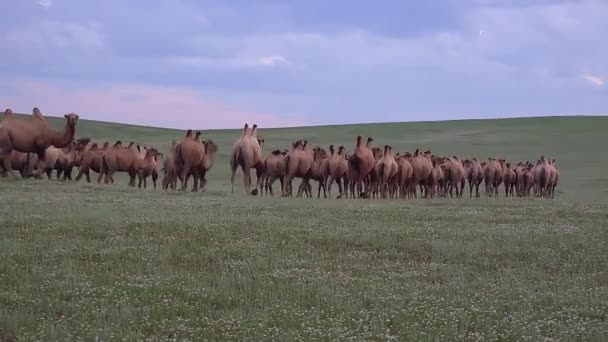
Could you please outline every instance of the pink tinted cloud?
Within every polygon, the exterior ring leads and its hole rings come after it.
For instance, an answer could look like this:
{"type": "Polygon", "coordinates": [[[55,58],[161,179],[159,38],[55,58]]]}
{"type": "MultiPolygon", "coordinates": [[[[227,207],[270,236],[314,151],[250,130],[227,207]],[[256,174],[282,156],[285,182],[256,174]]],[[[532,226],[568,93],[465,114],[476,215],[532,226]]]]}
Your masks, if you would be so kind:
{"type": "Polygon", "coordinates": [[[17,112],[30,113],[34,106],[39,107],[44,114],[57,116],[70,112],[78,113],[82,119],[88,119],[141,125],[183,129],[202,129],[241,128],[245,122],[269,128],[307,125],[306,121],[297,117],[257,112],[233,107],[227,104],[205,99],[198,91],[188,88],[169,88],[146,85],[125,84],[84,88],[80,87],[62,87],[47,81],[39,81],[25,80],[11,83],[10,91],[0,95],[0,105],[4,108],[10,108],[17,112]]]}

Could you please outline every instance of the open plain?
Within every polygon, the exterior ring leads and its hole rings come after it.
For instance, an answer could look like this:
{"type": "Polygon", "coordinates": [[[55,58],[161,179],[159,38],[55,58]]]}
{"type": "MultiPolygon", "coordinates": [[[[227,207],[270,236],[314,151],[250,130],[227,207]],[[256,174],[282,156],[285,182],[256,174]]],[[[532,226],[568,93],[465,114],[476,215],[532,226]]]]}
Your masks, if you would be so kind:
{"type": "MultiPolygon", "coordinates": [[[[188,340],[458,340],[501,341],[604,340],[608,337],[608,170],[606,117],[549,117],[543,118],[376,124],[275,129],[259,128],[265,140],[264,157],[272,150],[288,148],[295,139],[307,139],[312,146],[344,145],[351,152],[357,135],[374,137],[376,146],[390,144],[396,152],[429,149],[439,155],[533,161],[543,155],[555,159],[562,176],[553,199],[505,197],[502,187],[499,198],[468,198],[468,190],[463,198],[378,200],[263,197],[245,195],[239,171],[234,195],[230,195],[229,153],[239,130],[201,131],[220,146],[204,192],[195,193],[132,188],[122,176],[112,185],[70,181],[0,178],[0,340],[113,340],[117,339],[188,340]]],[[[95,122],[80,120],[76,135],[98,141],[133,141],[152,145],[167,154],[172,141],[184,137],[182,131],[95,122]]],[[[61,128],[62,119],[51,121],[61,128]]]]}

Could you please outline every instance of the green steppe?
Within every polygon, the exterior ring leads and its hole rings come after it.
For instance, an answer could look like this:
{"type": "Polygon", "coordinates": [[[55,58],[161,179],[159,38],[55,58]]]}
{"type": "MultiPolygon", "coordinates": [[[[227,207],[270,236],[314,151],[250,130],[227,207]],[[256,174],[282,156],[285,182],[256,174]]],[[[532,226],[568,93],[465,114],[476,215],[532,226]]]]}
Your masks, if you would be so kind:
{"type": "MultiPolygon", "coordinates": [[[[478,158],[503,157],[511,161],[534,160],[541,155],[556,159],[562,176],[554,200],[508,198],[466,198],[427,200],[358,200],[292,199],[245,196],[240,171],[235,195],[230,195],[228,155],[239,130],[202,131],[205,138],[215,140],[220,149],[205,193],[196,193],[130,188],[123,176],[113,185],[53,181],[0,179],[0,341],[59,340],[237,340],[241,341],[356,340],[458,340],[501,341],[607,340],[608,336],[608,158],[608,117],[554,117],[546,118],[375,124],[274,129],[259,129],[266,142],[264,152],[288,147],[293,140],[304,137],[313,145],[343,145],[352,151],[355,135],[374,136],[376,146],[391,144],[397,152],[430,149],[436,154],[478,158]]],[[[77,133],[97,141],[134,141],[153,145],[166,152],[171,142],[184,134],[180,131],[79,120],[77,133]]],[[[61,128],[62,118],[52,121],[61,128]]]]}

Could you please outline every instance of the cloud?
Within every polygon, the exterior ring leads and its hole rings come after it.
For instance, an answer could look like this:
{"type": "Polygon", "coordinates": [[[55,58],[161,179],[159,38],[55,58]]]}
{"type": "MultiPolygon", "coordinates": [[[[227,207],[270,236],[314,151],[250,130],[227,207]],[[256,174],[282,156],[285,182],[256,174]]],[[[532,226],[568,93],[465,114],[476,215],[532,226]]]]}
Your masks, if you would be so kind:
{"type": "Polygon", "coordinates": [[[584,79],[598,87],[603,87],[605,83],[605,80],[597,76],[586,74],[585,74],[581,77],[584,79]]]}
{"type": "Polygon", "coordinates": [[[285,65],[289,64],[286,58],[282,56],[278,55],[274,55],[272,56],[268,56],[259,58],[259,60],[258,60],[260,64],[266,66],[285,65]]]}
{"type": "Polygon", "coordinates": [[[10,108],[17,112],[29,113],[35,105],[46,113],[57,116],[70,112],[75,112],[85,119],[119,122],[123,123],[185,129],[190,128],[203,129],[240,128],[245,122],[256,123],[261,127],[281,127],[306,125],[307,121],[299,117],[246,110],[214,100],[205,98],[199,91],[193,89],[130,84],[93,86],[74,83],[61,86],[42,80],[30,80],[26,81],[11,82],[11,87],[2,92],[0,100],[4,107],[10,108]]]}
{"type": "Polygon", "coordinates": [[[46,9],[49,9],[53,4],[52,0],[38,0],[36,3],[40,6],[46,9]]]}

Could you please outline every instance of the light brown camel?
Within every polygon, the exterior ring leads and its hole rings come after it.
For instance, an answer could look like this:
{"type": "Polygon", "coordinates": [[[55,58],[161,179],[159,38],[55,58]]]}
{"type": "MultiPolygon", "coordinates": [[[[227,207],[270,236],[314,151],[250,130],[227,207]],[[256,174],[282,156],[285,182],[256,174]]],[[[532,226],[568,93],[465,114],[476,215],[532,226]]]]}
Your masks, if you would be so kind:
{"type": "Polygon", "coordinates": [[[554,198],[555,190],[559,182],[560,174],[559,170],[555,164],[556,160],[554,158],[553,160],[549,162],[551,174],[550,173],[549,188],[549,194],[551,198],[554,198]]]}
{"type": "Polygon", "coordinates": [[[354,199],[355,190],[358,197],[368,198],[370,194],[371,188],[369,182],[369,176],[375,165],[375,159],[371,148],[371,144],[374,138],[368,137],[366,144],[363,144],[361,135],[357,137],[354,153],[348,158],[349,172],[349,176],[351,191],[354,199]]]}
{"type": "MultiPolygon", "coordinates": [[[[36,154],[32,153],[25,153],[13,150],[10,156],[11,160],[11,166],[12,170],[17,170],[23,178],[27,178],[33,176],[40,179],[40,172],[37,168],[38,164],[38,158],[36,154]]],[[[0,164],[0,175],[7,176],[9,170],[5,170],[2,164],[0,164]]]]}
{"type": "Polygon", "coordinates": [[[405,153],[397,158],[398,170],[398,181],[400,192],[400,197],[405,199],[406,198],[410,198],[413,196],[412,191],[413,189],[415,192],[415,188],[412,188],[413,178],[413,168],[411,163],[411,159],[412,155],[408,152],[405,153]]]}
{"type": "Polygon", "coordinates": [[[46,149],[44,159],[39,160],[39,164],[38,168],[44,173],[46,173],[48,179],[50,180],[52,175],[52,171],[56,169],[59,159],[64,155],[61,149],[53,146],[50,146],[46,149]]]}
{"type": "Polygon", "coordinates": [[[238,167],[240,166],[244,174],[244,185],[246,194],[257,195],[259,186],[262,177],[259,176],[263,174],[263,166],[262,147],[258,139],[257,130],[257,124],[254,124],[250,130],[248,124],[245,124],[240,136],[234,144],[230,156],[231,180],[231,193],[234,193],[234,180],[238,167]],[[253,167],[256,169],[258,177],[255,188],[251,191],[251,175],[250,171],[253,167]]]}
{"type": "Polygon", "coordinates": [[[312,188],[310,184],[310,179],[314,180],[318,182],[318,198],[320,198],[321,189],[323,189],[324,194],[324,198],[327,198],[326,187],[324,181],[325,181],[324,172],[323,170],[326,166],[327,155],[325,150],[320,147],[316,147],[312,150],[313,154],[313,162],[311,166],[309,180],[303,181],[298,192],[299,193],[303,190],[307,192],[308,197],[312,197],[312,188]]]}
{"type": "Polygon", "coordinates": [[[458,158],[457,156],[448,157],[445,163],[445,174],[446,180],[449,190],[450,197],[453,197],[453,193],[455,189],[457,199],[458,198],[462,197],[465,183],[465,170],[462,162],[458,158]]]}
{"type": "MultiPolygon", "coordinates": [[[[282,196],[292,196],[292,182],[295,177],[302,178],[302,183],[305,184],[311,176],[311,170],[313,163],[314,156],[311,150],[306,148],[307,144],[307,140],[300,140],[292,143],[292,150],[285,156],[285,168],[286,166],[285,176],[283,184],[283,192],[282,196]]],[[[302,192],[298,191],[296,197],[300,196],[302,192]]],[[[305,187],[304,190],[308,190],[305,187]]]]}
{"type": "Polygon", "coordinates": [[[474,186],[476,193],[476,197],[480,197],[479,190],[479,186],[483,180],[483,174],[484,172],[480,162],[475,158],[470,159],[472,160],[465,160],[465,176],[469,184],[470,198],[472,198],[473,190],[474,186]]]}
{"type": "Polygon", "coordinates": [[[429,189],[431,198],[439,197],[443,197],[446,195],[447,181],[447,172],[445,162],[446,158],[442,158],[434,156],[431,156],[431,162],[433,166],[432,172],[430,177],[429,177],[427,186],[429,189]]]}
{"type": "Polygon", "coordinates": [[[135,172],[138,178],[138,188],[141,188],[143,182],[144,188],[147,188],[147,178],[152,177],[154,189],[156,189],[157,185],[157,178],[158,176],[157,171],[158,165],[157,158],[159,154],[158,150],[150,147],[146,149],[146,153],[143,159],[139,158],[135,160],[134,165],[135,172]]]}
{"type": "Polygon", "coordinates": [[[537,163],[536,171],[535,176],[535,182],[537,189],[537,196],[547,198],[551,197],[550,196],[551,180],[553,169],[549,162],[545,157],[546,156],[541,156],[540,160],[537,163]]]}
{"type": "Polygon", "coordinates": [[[205,153],[205,147],[201,140],[201,132],[198,130],[193,138],[191,134],[187,134],[186,136],[175,148],[174,162],[179,173],[178,175],[182,184],[180,191],[185,191],[187,187],[187,181],[191,175],[193,178],[193,185],[192,192],[198,191],[200,178],[200,172],[199,168],[203,160],[205,153]]]}
{"type": "Polygon", "coordinates": [[[518,187],[518,192],[520,197],[528,197],[531,195],[531,191],[534,186],[534,176],[532,170],[534,166],[532,163],[528,162],[523,164],[521,169],[517,177],[518,187]]]}
{"type": "Polygon", "coordinates": [[[347,179],[348,163],[345,156],[345,147],[341,145],[336,153],[334,145],[329,145],[330,154],[328,158],[327,158],[323,168],[324,178],[324,182],[327,188],[329,197],[331,198],[331,189],[334,181],[338,184],[339,194],[337,198],[344,196],[348,197],[348,190],[347,192],[348,183],[347,179]]]}
{"type": "Polygon", "coordinates": [[[101,166],[101,170],[98,177],[97,182],[100,183],[103,177],[105,183],[114,183],[114,174],[117,172],[126,172],[129,176],[129,186],[135,186],[135,178],[136,176],[135,161],[141,158],[141,147],[133,142],[130,142],[127,147],[123,147],[121,141],[117,141],[114,145],[103,154],[101,166]]]}
{"type": "Polygon", "coordinates": [[[163,167],[161,170],[164,174],[162,181],[162,188],[167,191],[170,186],[174,191],[176,188],[177,178],[177,174],[175,166],[174,158],[175,150],[178,143],[173,139],[169,153],[165,159],[164,157],[163,163],[163,167]]]}
{"type": "Polygon", "coordinates": [[[209,139],[204,141],[203,142],[205,149],[205,154],[203,158],[202,162],[200,166],[201,179],[201,183],[200,187],[203,191],[207,183],[207,179],[206,177],[209,172],[213,167],[215,159],[216,154],[218,150],[218,147],[213,140],[209,139]]]}
{"type": "Polygon", "coordinates": [[[432,176],[433,166],[430,151],[426,151],[423,155],[417,148],[411,160],[411,164],[413,168],[413,183],[412,185],[414,189],[414,197],[416,197],[417,187],[420,187],[424,189],[424,193],[425,194],[421,193],[421,197],[426,197],[427,199],[430,195],[430,188],[429,184],[433,182],[432,176]]]}
{"type": "Polygon", "coordinates": [[[393,197],[394,195],[391,190],[391,186],[398,172],[398,165],[396,161],[392,150],[392,146],[388,145],[385,145],[383,155],[379,160],[377,164],[376,170],[378,182],[380,189],[380,196],[385,199],[389,197],[393,197]]]}
{"type": "Polygon", "coordinates": [[[79,116],[73,113],[65,114],[66,122],[63,131],[56,131],[52,126],[42,115],[39,109],[35,107],[32,112],[32,117],[28,120],[23,120],[16,117],[10,109],[6,109],[3,121],[0,124],[0,160],[7,171],[15,177],[11,169],[10,163],[11,161],[10,156],[13,150],[28,153],[37,153],[39,161],[44,159],[46,149],[50,146],[60,147],[65,147],[72,141],[79,116]]]}
{"type": "Polygon", "coordinates": [[[278,179],[280,181],[281,189],[283,189],[284,179],[286,171],[286,156],[289,151],[274,150],[265,158],[264,163],[264,178],[262,182],[264,192],[267,196],[269,192],[271,196],[274,196],[272,184],[278,179]]]}
{"type": "Polygon", "coordinates": [[[498,196],[498,190],[499,186],[502,181],[502,169],[498,160],[490,157],[484,168],[484,179],[486,195],[489,197],[493,197],[494,195],[498,196]]]}

